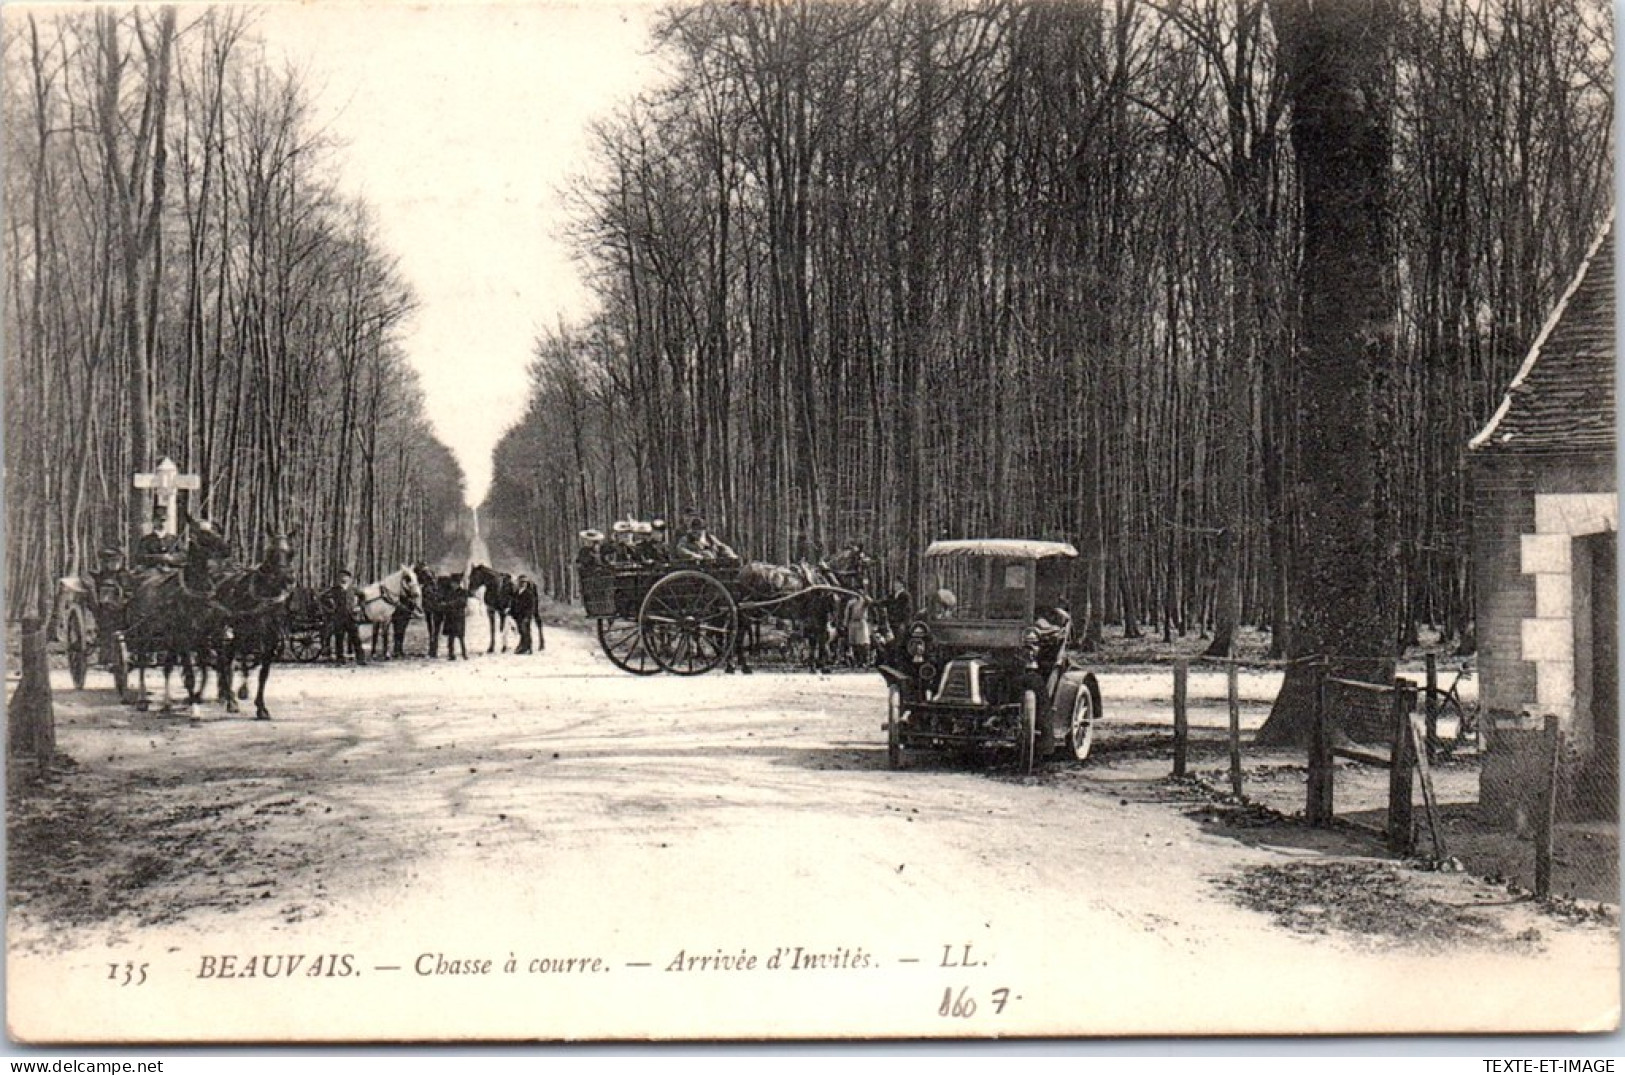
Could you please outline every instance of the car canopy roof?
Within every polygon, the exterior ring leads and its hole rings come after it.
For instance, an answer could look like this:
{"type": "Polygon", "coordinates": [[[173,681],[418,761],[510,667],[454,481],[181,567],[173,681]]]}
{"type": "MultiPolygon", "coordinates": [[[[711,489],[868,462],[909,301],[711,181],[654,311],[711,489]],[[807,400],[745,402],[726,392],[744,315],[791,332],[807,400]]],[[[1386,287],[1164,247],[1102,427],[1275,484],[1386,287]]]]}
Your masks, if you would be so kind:
{"type": "Polygon", "coordinates": [[[1019,559],[1076,558],[1079,554],[1070,543],[1017,539],[968,539],[933,542],[925,551],[926,558],[953,557],[978,557],[1019,559]]]}

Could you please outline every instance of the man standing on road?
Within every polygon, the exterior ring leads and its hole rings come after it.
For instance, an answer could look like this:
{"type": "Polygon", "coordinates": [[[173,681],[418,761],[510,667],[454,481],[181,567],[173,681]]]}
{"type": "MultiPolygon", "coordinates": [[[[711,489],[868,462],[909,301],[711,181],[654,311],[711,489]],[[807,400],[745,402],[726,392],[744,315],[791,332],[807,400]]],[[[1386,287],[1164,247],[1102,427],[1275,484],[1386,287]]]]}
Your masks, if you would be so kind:
{"type": "Polygon", "coordinates": [[[520,574],[516,580],[510,612],[516,623],[519,635],[519,643],[515,653],[528,654],[533,652],[531,640],[531,623],[535,623],[537,638],[536,651],[545,650],[545,637],[539,615],[539,592],[533,581],[526,574],[520,574]]]}
{"type": "Polygon", "coordinates": [[[366,665],[357,619],[359,604],[359,595],[354,585],[352,572],[340,570],[334,584],[324,594],[329,614],[328,631],[334,663],[345,664],[349,653],[354,654],[357,665],[366,665]]]}

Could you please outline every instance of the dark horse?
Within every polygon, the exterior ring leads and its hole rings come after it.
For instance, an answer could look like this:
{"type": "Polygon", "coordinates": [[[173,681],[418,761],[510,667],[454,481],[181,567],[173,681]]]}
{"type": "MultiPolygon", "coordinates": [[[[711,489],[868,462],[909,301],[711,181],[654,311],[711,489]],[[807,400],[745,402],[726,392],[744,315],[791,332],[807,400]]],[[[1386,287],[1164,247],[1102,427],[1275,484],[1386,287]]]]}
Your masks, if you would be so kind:
{"type": "MultiPolygon", "coordinates": [[[[438,578],[425,562],[419,561],[412,565],[414,573],[419,581],[421,591],[420,603],[428,636],[428,656],[433,658],[438,656],[439,640],[442,627],[442,614],[434,597],[439,584],[438,578]]],[[[398,629],[400,639],[404,642],[405,626],[401,625],[398,629]]]]}
{"type": "Polygon", "coordinates": [[[214,600],[213,562],[225,559],[230,549],[225,540],[211,525],[191,525],[184,568],[157,567],[137,570],[124,619],[124,642],[139,673],[137,708],[147,708],[145,672],[150,664],[164,669],[163,712],[171,710],[170,678],[177,663],[183,670],[188,705],[200,701],[202,688],[194,673],[194,658],[200,658],[208,649],[220,620],[220,609],[214,600]]]}
{"type": "Polygon", "coordinates": [[[725,670],[733,672],[736,659],[739,672],[751,673],[748,656],[763,620],[770,616],[790,619],[808,643],[809,671],[826,672],[831,670],[830,630],[846,599],[853,594],[827,566],[804,563],[786,566],[749,561],[741,567],[735,581],[735,597],[740,607],[738,634],[725,670]]]}
{"type": "Polygon", "coordinates": [[[507,651],[506,626],[511,616],[515,589],[514,579],[509,573],[498,573],[486,565],[473,565],[468,572],[468,589],[471,593],[482,590],[490,627],[490,641],[487,652],[494,652],[500,636],[502,652],[507,651]]]}
{"type": "Polygon", "coordinates": [[[216,586],[215,601],[223,611],[223,626],[218,635],[216,652],[220,697],[229,713],[238,712],[238,695],[233,689],[234,669],[242,667],[245,677],[241,696],[247,697],[247,676],[256,665],[260,671],[255,699],[256,720],[271,719],[265,700],[266,683],[289,626],[289,599],[294,589],[291,540],[287,534],[273,533],[268,535],[260,563],[254,567],[238,568],[223,575],[216,586]]]}
{"type": "Polygon", "coordinates": [[[455,660],[459,647],[464,660],[468,659],[466,644],[467,601],[470,593],[461,576],[453,574],[437,576],[431,573],[420,576],[424,609],[430,633],[430,657],[436,656],[439,637],[444,636],[448,660],[455,660]]]}

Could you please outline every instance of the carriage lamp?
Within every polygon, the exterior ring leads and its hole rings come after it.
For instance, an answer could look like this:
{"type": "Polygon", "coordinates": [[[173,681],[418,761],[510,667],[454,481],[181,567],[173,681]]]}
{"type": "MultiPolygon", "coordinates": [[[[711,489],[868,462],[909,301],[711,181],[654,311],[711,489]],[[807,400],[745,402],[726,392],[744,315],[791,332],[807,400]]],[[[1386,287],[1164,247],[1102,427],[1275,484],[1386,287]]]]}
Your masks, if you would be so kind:
{"type": "Polygon", "coordinates": [[[1040,636],[1035,627],[1029,627],[1023,632],[1022,643],[1026,666],[1030,670],[1036,670],[1040,636]]]}
{"type": "Polygon", "coordinates": [[[911,658],[917,663],[925,660],[928,644],[928,631],[924,624],[917,623],[911,629],[907,646],[911,658]]]}

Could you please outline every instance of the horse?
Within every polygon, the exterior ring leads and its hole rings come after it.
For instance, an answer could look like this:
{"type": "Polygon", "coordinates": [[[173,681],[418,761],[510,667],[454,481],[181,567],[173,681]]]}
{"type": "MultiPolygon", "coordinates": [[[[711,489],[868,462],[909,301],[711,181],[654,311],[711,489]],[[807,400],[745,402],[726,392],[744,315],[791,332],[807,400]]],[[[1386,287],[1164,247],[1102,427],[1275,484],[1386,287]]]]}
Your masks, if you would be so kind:
{"type": "MultiPolygon", "coordinates": [[[[421,589],[416,575],[410,566],[402,565],[396,572],[361,588],[359,607],[361,622],[370,624],[372,636],[372,656],[375,661],[390,657],[388,636],[404,607],[407,622],[421,597],[421,589]]],[[[401,642],[404,638],[404,626],[397,631],[393,657],[405,657],[401,642]]]]}
{"type": "Polygon", "coordinates": [[[247,698],[249,674],[257,665],[259,672],[255,704],[256,720],[271,720],[265,701],[265,692],[270,670],[280,652],[289,626],[289,601],[295,590],[292,568],[292,542],[289,534],[274,532],[268,533],[259,564],[253,567],[236,569],[223,576],[216,588],[215,601],[224,611],[224,624],[217,641],[217,670],[221,698],[229,714],[238,712],[238,698],[247,698]],[[235,669],[240,666],[245,676],[240,692],[233,691],[235,669]]]}
{"type": "Polygon", "coordinates": [[[437,577],[425,562],[419,561],[412,565],[413,571],[419,582],[421,591],[420,604],[424,616],[428,640],[428,657],[433,658],[437,657],[442,626],[442,614],[437,602],[433,599],[435,591],[439,584],[437,577]]]}
{"type": "Polygon", "coordinates": [[[736,657],[738,670],[745,674],[751,673],[748,658],[750,639],[758,634],[762,621],[769,616],[787,618],[796,624],[802,637],[808,641],[808,670],[823,673],[831,671],[830,630],[846,597],[851,595],[828,568],[805,563],[783,566],[753,561],[741,566],[735,581],[735,595],[741,611],[736,639],[725,668],[728,673],[734,671],[736,657]]]}
{"type": "Polygon", "coordinates": [[[502,652],[507,652],[506,626],[512,612],[514,589],[514,579],[509,573],[498,573],[486,565],[474,565],[469,569],[467,586],[471,593],[483,590],[483,599],[487,612],[490,629],[490,640],[487,653],[494,652],[500,636],[502,652]]]}
{"type": "Polygon", "coordinates": [[[148,665],[161,665],[164,670],[164,691],[160,712],[169,712],[174,708],[169,687],[175,665],[182,666],[188,707],[201,700],[202,687],[195,674],[193,659],[209,648],[221,612],[212,595],[215,588],[213,563],[227,558],[230,549],[224,538],[210,525],[203,523],[191,526],[183,568],[153,567],[134,569],[131,595],[124,616],[124,641],[139,674],[137,709],[147,709],[145,674],[148,665]]]}
{"type": "MultiPolygon", "coordinates": [[[[445,640],[448,660],[455,660],[459,647],[465,662],[468,658],[466,643],[466,622],[469,591],[460,575],[448,574],[437,579],[430,575],[431,582],[424,586],[423,600],[428,620],[445,640]]],[[[435,645],[436,635],[431,634],[431,647],[435,645]]],[[[431,656],[436,654],[431,648],[431,656]]]]}

